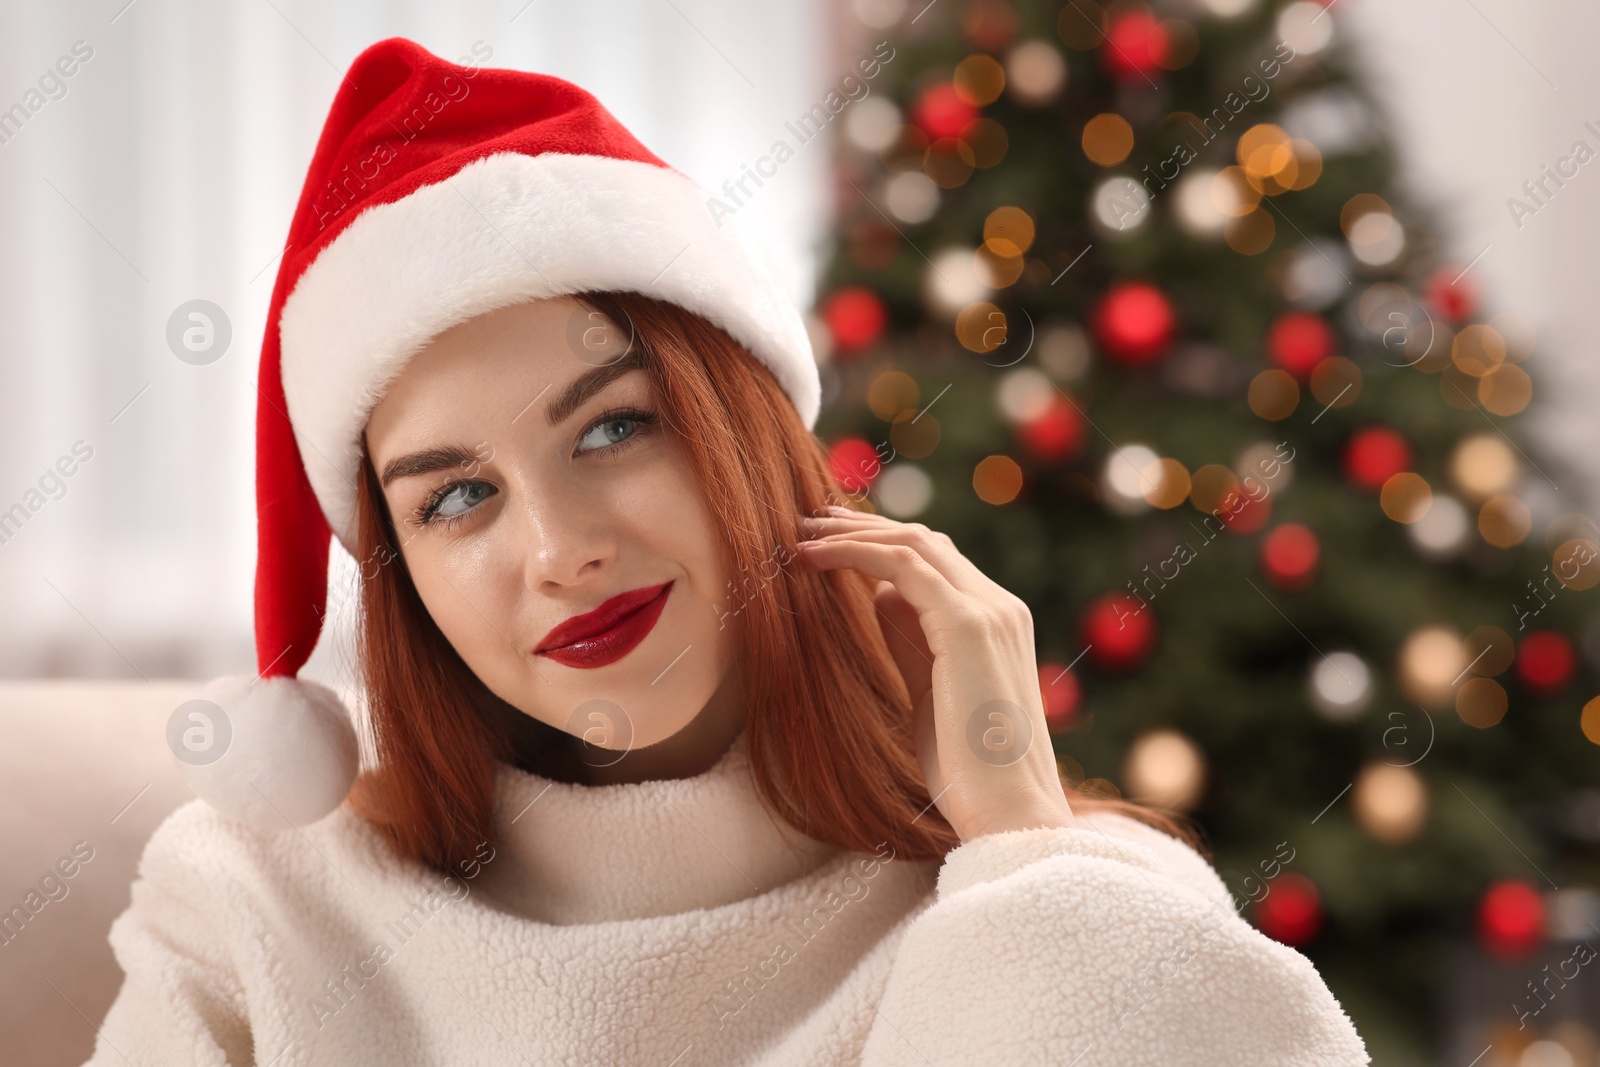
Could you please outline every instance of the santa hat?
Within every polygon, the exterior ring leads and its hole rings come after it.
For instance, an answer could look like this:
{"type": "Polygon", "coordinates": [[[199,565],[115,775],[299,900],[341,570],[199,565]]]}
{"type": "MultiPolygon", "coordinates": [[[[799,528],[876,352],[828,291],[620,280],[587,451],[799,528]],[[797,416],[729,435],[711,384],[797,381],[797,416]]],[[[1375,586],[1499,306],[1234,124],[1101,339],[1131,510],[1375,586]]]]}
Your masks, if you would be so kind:
{"type": "Polygon", "coordinates": [[[357,495],[362,431],[372,409],[411,357],[438,333],[480,314],[527,300],[593,290],[631,290],[680,305],[718,325],[770,369],[809,428],[818,416],[821,383],[802,318],[761,243],[709,210],[709,193],[652,154],[587,91],[553,76],[449,63],[404,38],[375,43],[356,58],[333,100],[295,212],[269,307],[260,365],[257,422],[258,555],[255,588],[255,629],[259,674],[216,678],[196,694],[207,746],[173,745],[183,777],[199,796],[228,814],[262,828],[281,830],[318,820],[339,805],[355,780],[359,759],[346,706],[330,688],[296,677],[317,643],[325,609],[330,532],[354,555],[358,552],[357,495]]]}

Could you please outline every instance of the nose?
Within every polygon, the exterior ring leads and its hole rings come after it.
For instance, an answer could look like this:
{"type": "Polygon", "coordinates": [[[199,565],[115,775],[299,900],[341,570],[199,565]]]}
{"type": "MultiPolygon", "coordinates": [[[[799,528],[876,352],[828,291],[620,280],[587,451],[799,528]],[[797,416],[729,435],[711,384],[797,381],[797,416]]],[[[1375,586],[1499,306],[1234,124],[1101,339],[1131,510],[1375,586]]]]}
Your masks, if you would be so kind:
{"type": "Polygon", "coordinates": [[[534,592],[549,594],[586,580],[609,565],[616,555],[615,532],[580,488],[546,485],[525,495],[522,510],[522,537],[524,582],[534,592]]]}

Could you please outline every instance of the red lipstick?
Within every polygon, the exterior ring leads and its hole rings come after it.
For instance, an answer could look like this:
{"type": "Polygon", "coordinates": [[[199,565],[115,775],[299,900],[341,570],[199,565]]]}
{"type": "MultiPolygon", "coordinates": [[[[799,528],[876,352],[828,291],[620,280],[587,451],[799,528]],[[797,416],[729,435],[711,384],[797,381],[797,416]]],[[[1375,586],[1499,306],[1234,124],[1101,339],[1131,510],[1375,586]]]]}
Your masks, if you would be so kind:
{"type": "Polygon", "coordinates": [[[565,665],[578,668],[597,668],[621,659],[634,649],[653,629],[664,607],[674,581],[662,585],[631,590],[610,598],[591,611],[569,618],[552,629],[532,652],[565,665]]]}

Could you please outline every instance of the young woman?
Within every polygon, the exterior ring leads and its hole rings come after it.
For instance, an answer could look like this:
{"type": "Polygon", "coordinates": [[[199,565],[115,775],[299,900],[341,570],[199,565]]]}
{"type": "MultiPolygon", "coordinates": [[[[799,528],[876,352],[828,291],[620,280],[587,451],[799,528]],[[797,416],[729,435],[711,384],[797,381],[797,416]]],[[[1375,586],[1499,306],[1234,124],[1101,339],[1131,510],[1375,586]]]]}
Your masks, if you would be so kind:
{"type": "Polygon", "coordinates": [[[333,110],[295,219],[263,352],[258,464],[262,527],[257,623],[261,676],[220,681],[202,692],[205,726],[228,742],[177,751],[200,796],[157,829],[111,940],[127,976],[90,1063],[969,1064],[1365,1064],[1363,1043],[1307,959],[1249,926],[1189,831],[1169,817],[1122,801],[1067,794],[1044,727],[1029,611],[933,530],[885,519],[839,490],[814,434],[817,374],[798,316],[756,251],[709,220],[687,180],[646,154],[587,93],[550,78],[446,64],[406,41],[384,41],[359,57],[333,110]],[[295,676],[318,632],[329,529],[361,564],[359,652],[371,760],[358,779],[338,698],[295,676]],[[414,142],[385,142],[407,117],[429,116],[414,142]]]}

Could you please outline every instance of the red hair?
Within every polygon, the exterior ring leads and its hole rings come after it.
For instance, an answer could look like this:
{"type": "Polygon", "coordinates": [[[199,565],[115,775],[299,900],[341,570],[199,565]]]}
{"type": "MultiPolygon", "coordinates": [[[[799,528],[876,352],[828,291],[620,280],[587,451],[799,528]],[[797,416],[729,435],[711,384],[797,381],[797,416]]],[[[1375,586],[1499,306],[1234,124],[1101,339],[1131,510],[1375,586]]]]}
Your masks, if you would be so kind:
{"type": "MultiPolygon", "coordinates": [[[[771,811],[802,833],[849,851],[872,851],[885,841],[908,860],[940,860],[960,839],[931,802],[915,752],[908,694],[878,626],[870,579],[850,569],[810,572],[782,565],[770,579],[742,582],[735,614],[749,751],[756,791],[771,811]]],[[[359,509],[362,591],[357,651],[379,764],[361,775],[351,796],[355,809],[381,831],[397,855],[450,871],[492,835],[496,760],[557,778],[574,765],[575,737],[534,719],[492,693],[465,664],[432,620],[409,577],[372,463],[363,448],[359,509]]],[[[654,390],[664,428],[679,437],[723,542],[729,575],[757,575],[795,556],[799,516],[819,514],[826,504],[852,502],[831,475],[825,452],[768,370],[721,329],[680,306],[635,293],[607,292],[576,297],[618,325],[629,324],[654,390]]],[[[1074,811],[1123,813],[1202,849],[1197,832],[1174,814],[1117,798],[1068,791],[1074,811]]]]}

